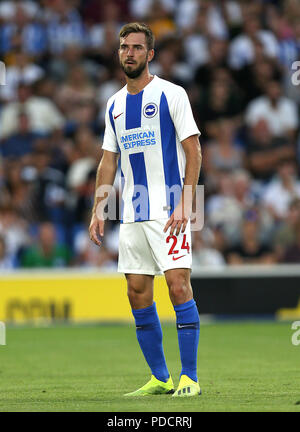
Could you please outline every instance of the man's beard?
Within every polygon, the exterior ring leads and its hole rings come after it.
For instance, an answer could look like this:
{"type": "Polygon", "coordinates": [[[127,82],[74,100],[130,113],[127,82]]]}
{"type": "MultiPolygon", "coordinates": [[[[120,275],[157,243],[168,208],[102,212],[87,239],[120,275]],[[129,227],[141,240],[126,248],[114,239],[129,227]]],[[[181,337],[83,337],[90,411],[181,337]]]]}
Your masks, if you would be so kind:
{"type": "Polygon", "coordinates": [[[125,64],[121,64],[122,69],[128,78],[134,79],[140,76],[145,69],[147,64],[147,60],[143,63],[137,68],[133,70],[129,70],[127,67],[129,66],[125,64]]]}

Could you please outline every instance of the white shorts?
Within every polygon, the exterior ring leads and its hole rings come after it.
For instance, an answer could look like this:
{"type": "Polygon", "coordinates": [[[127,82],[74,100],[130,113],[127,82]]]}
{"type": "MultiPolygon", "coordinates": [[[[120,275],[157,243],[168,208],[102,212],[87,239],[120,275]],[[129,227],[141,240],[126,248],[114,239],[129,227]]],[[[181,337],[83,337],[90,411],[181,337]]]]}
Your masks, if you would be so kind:
{"type": "Polygon", "coordinates": [[[167,270],[177,268],[191,268],[192,264],[191,233],[189,220],[185,232],[178,235],[170,237],[170,227],[166,233],[163,231],[168,219],[155,220],[122,224],[120,225],[119,244],[119,249],[118,272],[127,273],[152,275],[161,274],[167,270]]]}

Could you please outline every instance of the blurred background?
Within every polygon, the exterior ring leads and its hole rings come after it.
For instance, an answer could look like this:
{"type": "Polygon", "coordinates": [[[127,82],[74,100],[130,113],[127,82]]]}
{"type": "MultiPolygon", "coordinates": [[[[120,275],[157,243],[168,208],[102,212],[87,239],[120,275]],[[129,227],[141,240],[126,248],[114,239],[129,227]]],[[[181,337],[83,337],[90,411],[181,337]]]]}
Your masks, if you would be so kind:
{"type": "Polygon", "coordinates": [[[193,232],[193,263],[194,275],[200,269],[224,270],[244,265],[280,268],[279,264],[293,264],[294,272],[300,262],[300,138],[299,131],[300,85],[292,81],[293,63],[300,59],[300,2],[296,0],[227,0],[42,0],[2,1],[0,5],[0,54],[6,68],[6,85],[0,87],[0,271],[39,268],[79,268],[113,272],[117,270],[119,221],[107,221],[104,246],[100,249],[89,240],[88,228],[93,201],[96,169],[101,158],[105,111],[107,99],[126,84],[118,63],[118,33],[123,24],[132,21],[143,21],[150,26],[156,36],[156,53],[150,71],[187,89],[201,134],[203,161],[199,183],[205,185],[205,225],[203,231],[193,232]]]}

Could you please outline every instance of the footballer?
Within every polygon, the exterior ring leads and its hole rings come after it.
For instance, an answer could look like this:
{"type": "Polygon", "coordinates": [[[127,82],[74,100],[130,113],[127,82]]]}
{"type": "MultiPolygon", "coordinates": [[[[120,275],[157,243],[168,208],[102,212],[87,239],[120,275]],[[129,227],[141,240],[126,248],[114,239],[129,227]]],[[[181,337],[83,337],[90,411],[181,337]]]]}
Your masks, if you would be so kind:
{"type": "MultiPolygon", "coordinates": [[[[124,273],[127,281],[128,296],[136,326],[136,333],[139,344],[151,372],[151,379],[140,388],[125,395],[129,397],[157,394],[171,394],[175,397],[191,397],[201,394],[197,373],[197,359],[199,336],[199,316],[190,281],[192,258],[190,217],[192,212],[192,203],[198,181],[201,163],[200,133],[194,119],[188,97],[184,88],[150,74],[149,65],[154,56],[154,37],[150,27],[141,23],[129,23],[120,30],[119,62],[125,74],[127,84],[108,100],[105,121],[105,131],[103,143],[103,156],[98,167],[96,179],[96,191],[103,185],[113,185],[120,157],[121,176],[123,181],[121,224],[120,229],[118,271],[124,273]],[[161,326],[153,296],[153,284],[155,275],[164,273],[169,290],[169,295],[175,311],[181,363],[180,381],[176,391],[168,369],[163,348],[161,326]]],[[[89,230],[91,239],[100,246],[104,230],[105,219],[99,205],[104,198],[96,193],[89,230]]]]}

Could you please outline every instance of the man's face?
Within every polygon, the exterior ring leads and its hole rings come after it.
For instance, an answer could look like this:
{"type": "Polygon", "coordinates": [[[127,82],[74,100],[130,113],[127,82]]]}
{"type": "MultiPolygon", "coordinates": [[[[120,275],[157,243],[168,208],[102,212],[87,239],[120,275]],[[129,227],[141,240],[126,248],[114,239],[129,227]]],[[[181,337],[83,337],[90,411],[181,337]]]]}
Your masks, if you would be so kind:
{"type": "Polygon", "coordinates": [[[255,221],[250,220],[246,220],[243,222],[242,229],[242,234],[243,240],[247,242],[247,241],[252,240],[252,241],[257,239],[258,229],[258,223],[255,221]]]}
{"type": "Polygon", "coordinates": [[[18,98],[19,102],[24,103],[30,97],[30,93],[31,91],[29,87],[22,85],[20,85],[18,89],[18,98]]]}
{"type": "Polygon", "coordinates": [[[133,79],[139,77],[146,67],[149,61],[151,61],[154,53],[153,50],[148,51],[145,33],[131,33],[125,37],[120,39],[119,58],[121,67],[125,73],[128,77],[133,79]]]}
{"type": "Polygon", "coordinates": [[[41,244],[47,247],[52,247],[55,245],[56,241],[56,235],[55,230],[52,224],[50,223],[45,223],[41,225],[39,235],[40,240],[41,244]]]}
{"type": "Polygon", "coordinates": [[[280,85],[276,82],[275,81],[271,81],[267,86],[267,94],[271,101],[276,101],[280,98],[281,94],[281,89],[280,85]]]}
{"type": "Polygon", "coordinates": [[[295,164],[293,160],[289,160],[291,161],[285,161],[281,163],[278,168],[278,173],[280,177],[283,181],[292,179],[296,174],[296,168],[295,164]]]}

